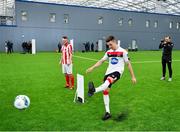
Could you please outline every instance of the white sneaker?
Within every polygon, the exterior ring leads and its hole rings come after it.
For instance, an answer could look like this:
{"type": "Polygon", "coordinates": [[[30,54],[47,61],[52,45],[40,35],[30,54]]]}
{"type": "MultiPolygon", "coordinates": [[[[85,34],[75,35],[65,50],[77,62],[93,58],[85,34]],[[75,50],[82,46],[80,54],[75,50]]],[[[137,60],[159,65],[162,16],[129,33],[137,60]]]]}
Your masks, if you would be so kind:
{"type": "Polygon", "coordinates": [[[161,77],[160,81],[161,80],[165,80],[165,77],[161,77]]]}
{"type": "Polygon", "coordinates": [[[168,81],[171,82],[172,80],[172,78],[169,78],[168,81]]]}

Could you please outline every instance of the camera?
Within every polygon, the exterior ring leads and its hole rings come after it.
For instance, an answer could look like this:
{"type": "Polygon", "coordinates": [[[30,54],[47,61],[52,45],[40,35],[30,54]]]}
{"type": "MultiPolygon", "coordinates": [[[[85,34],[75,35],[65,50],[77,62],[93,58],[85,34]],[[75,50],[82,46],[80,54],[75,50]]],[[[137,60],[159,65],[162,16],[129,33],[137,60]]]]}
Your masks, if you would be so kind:
{"type": "Polygon", "coordinates": [[[163,39],[161,39],[161,43],[164,43],[166,41],[163,39]]]}

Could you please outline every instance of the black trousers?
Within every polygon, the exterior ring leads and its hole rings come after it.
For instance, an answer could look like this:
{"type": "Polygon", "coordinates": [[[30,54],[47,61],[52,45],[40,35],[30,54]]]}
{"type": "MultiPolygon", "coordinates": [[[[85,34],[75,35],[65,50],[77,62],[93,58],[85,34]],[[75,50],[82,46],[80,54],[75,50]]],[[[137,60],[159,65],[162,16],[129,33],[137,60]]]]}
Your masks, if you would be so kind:
{"type": "Polygon", "coordinates": [[[166,63],[168,66],[169,74],[169,78],[172,78],[172,63],[171,59],[163,59],[162,57],[162,67],[163,77],[165,77],[166,73],[166,63]]]}
{"type": "Polygon", "coordinates": [[[8,49],[7,53],[12,53],[12,48],[10,47],[8,47],[8,49]]]}

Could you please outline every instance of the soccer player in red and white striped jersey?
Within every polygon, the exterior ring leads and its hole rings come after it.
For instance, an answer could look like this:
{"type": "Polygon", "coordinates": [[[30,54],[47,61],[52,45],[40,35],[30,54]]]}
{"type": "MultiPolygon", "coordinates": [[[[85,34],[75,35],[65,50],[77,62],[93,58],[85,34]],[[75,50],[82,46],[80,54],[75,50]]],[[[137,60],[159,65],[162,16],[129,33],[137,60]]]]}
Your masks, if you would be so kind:
{"type": "Polygon", "coordinates": [[[67,36],[63,36],[62,39],[62,43],[63,43],[61,51],[62,51],[62,55],[61,57],[60,64],[62,64],[62,71],[65,75],[66,83],[65,87],[68,88],[73,89],[74,87],[74,77],[72,71],[73,64],[72,63],[72,46],[70,43],[69,45],[68,38],[67,36]]]}

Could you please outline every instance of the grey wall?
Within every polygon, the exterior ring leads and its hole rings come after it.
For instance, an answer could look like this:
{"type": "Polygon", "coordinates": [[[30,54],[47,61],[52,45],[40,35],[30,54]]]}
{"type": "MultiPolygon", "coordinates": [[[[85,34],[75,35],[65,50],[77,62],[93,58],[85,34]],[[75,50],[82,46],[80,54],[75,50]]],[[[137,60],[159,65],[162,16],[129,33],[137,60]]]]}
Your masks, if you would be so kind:
{"type": "Polygon", "coordinates": [[[127,48],[129,43],[131,43],[132,39],[136,39],[138,44],[139,49],[146,50],[154,50],[158,48],[158,45],[161,38],[166,35],[171,35],[175,44],[175,49],[180,49],[180,28],[178,31],[176,28],[176,22],[180,22],[180,16],[166,15],[131,12],[90,8],[68,6],[49,4],[16,1],[16,15],[17,19],[16,22],[17,26],[13,27],[6,27],[0,26],[0,50],[4,52],[4,40],[12,40],[14,43],[14,51],[21,51],[21,43],[26,40],[30,40],[35,37],[37,44],[37,51],[53,51],[57,49],[57,45],[58,41],[61,36],[66,35],[70,38],[73,38],[75,43],[75,50],[82,50],[83,48],[82,43],[86,41],[95,42],[100,39],[109,35],[113,35],[117,37],[116,38],[121,40],[122,47],[127,48]],[[21,22],[21,11],[24,10],[28,12],[28,22],[21,22]],[[49,13],[56,13],[56,23],[50,23],[49,21],[49,13]],[[69,14],[70,19],[68,24],[64,24],[64,14],[69,14]],[[104,18],[102,26],[97,23],[98,16],[102,16],[104,18]],[[123,26],[119,26],[118,21],[119,18],[124,18],[123,26]],[[131,27],[128,26],[128,19],[133,18],[133,26],[131,27]],[[150,28],[145,28],[145,21],[150,19],[150,28]],[[173,29],[169,29],[169,24],[170,20],[174,22],[173,29]],[[158,21],[158,27],[156,30],[153,26],[155,21],[158,21]],[[24,38],[21,36],[24,35],[24,38]]]}

